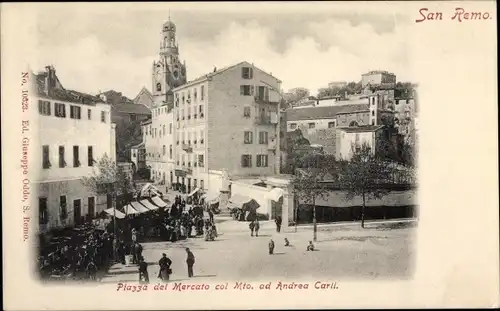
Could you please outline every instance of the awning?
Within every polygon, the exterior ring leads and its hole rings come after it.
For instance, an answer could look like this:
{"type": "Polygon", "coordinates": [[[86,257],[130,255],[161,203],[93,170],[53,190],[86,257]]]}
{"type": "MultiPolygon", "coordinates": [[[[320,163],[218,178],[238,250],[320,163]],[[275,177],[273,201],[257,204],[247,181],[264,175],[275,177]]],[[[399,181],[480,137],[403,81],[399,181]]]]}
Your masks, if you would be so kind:
{"type": "Polygon", "coordinates": [[[148,183],[144,185],[141,190],[140,193],[141,196],[144,196],[150,192],[154,194],[159,195],[160,194],[160,190],[156,187],[150,183],[148,183]]]}
{"type": "Polygon", "coordinates": [[[277,202],[284,194],[285,193],[283,189],[279,188],[274,188],[268,193],[268,197],[272,200],[277,202]]]}
{"type": "Polygon", "coordinates": [[[125,207],[124,205],[125,214],[128,215],[135,214],[139,214],[140,212],[136,210],[129,204],[128,203],[125,207]]]}
{"type": "Polygon", "coordinates": [[[229,200],[229,202],[237,205],[241,205],[249,202],[253,199],[249,197],[236,194],[236,195],[231,196],[231,197],[229,200]]]}
{"type": "Polygon", "coordinates": [[[155,205],[156,205],[161,208],[166,207],[168,204],[164,201],[158,196],[155,196],[151,198],[151,199],[155,205]]]}
{"type": "Polygon", "coordinates": [[[207,193],[202,196],[203,199],[204,197],[205,202],[210,203],[208,204],[213,204],[219,201],[219,199],[220,193],[207,193]]]}
{"type": "Polygon", "coordinates": [[[124,214],[118,210],[113,211],[113,208],[109,208],[109,209],[104,210],[107,214],[112,215],[110,216],[116,215],[116,218],[121,219],[125,218],[125,214],[124,214]]]}
{"type": "Polygon", "coordinates": [[[139,202],[150,210],[155,210],[159,208],[159,207],[154,205],[146,199],[142,200],[139,202]]]}
{"type": "Polygon", "coordinates": [[[190,193],[189,193],[187,197],[191,197],[192,196],[200,190],[198,187],[196,188],[190,193]]]}
{"type": "Polygon", "coordinates": [[[260,207],[260,204],[255,200],[249,197],[241,195],[233,195],[229,200],[229,204],[230,208],[239,208],[243,210],[244,211],[251,211],[255,212],[256,209],[260,207]]]}
{"type": "Polygon", "coordinates": [[[129,204],[140,213],[149,212],[149,209],[144,206],[140,203],[136,201],[134,201],[129,204]]]}

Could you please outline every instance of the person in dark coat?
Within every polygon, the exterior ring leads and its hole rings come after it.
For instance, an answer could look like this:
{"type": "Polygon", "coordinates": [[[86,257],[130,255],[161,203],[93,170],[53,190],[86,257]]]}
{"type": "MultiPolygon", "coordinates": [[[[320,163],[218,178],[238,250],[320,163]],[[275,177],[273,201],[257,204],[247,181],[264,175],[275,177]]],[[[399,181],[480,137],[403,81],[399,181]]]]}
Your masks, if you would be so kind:
{"type": "Polygon", "coordinates": [[[139,261],[139,257],[140,259],[142,256],[143,247],[137,242],[135,242],[133,246],[134,252],[135,257],[136,257],[135,261],[138,265],[139,261]]]}
{"type": "Polygon", "coordinates": [[[172,272],[170,268],[172,263],[172,261],[167,257],[165,253],[164,254],[163,252],[162,257],[159,261],[160,270],[159,273],[158,277],[163,281],[167,281],[169,280],[169,276],[172,272]]]}
{"type": "Polygon", "coordinates": [[[273,255],[274,251],[275,245],[274,241],[271,239],[268,245],[269,250],[269,254],[272,255],[273,255]]]}
{"type": "Polygon", "coordinates": [[[307,247],[307,251],[313,251],[315,250],[314,245],[311,240],[310,242],[309,240],[309,245],[307,247]]]}
{"type": "Polygon", "coordinates": [[[186,261],[188,270],[188,277],[193,277],[193,268],[195,261],[195,257],[193,253],[191,252],[189,248],[186,248],[187,257],[186,261]]]}
{"type": "Polygon", "coordinates": [[[260,228],[260,224],[258,220],[259,219],[255,219],[254,224],[254,226],[256,237],[258,237],[258,232],[260,228]]]}
{"type": "Polygon", "coordinates": [[[255,223],[252,221],[251,223],[250,221],[249,228],[251,232],[251,236],[253,236],[254,231],[255,227],[255,223]]]}
{"type": "Polygon", "coordinates": [[[144,259],[145,258],[141,256],[139,260],[140,260],[139,265],[139,282],[149,284],[149,276],[147,268],[148,266],[144,259]]]}
{"type": "Polygon", "coordinates": [[[281,216],[277,216],[275,220],[276,225],[276,229],[278,233],[280,232],[282,221],[281,216]]]}

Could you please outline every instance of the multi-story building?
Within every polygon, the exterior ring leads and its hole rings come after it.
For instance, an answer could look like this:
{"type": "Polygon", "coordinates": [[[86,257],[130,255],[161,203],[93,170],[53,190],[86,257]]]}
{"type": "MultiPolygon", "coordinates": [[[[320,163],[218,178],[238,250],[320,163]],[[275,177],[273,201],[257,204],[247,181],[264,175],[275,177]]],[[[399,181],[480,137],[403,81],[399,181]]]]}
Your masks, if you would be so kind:
{"type": "Polygon", "coordinates": [[[367,95],[359,96],[350,100],[338,102],[334,105],[304,108],[291,109],[287,110],[287,131],[290,132],[300,129],[304,137],[309,140],[310,144],[321,146],[326,153],[332,154],[340,156],[340,145],[351,145],[348,142],[350,135],[346,134],[339,135],[339,129],[350,128],[343,132],[355,132],[352,128],[358,128],[357,133],[365,130],[371,132],[374,127],[378,132],[380,124],[390,128],[394,125],[394,112],[392,108],[392,103],[382,94],[375,93],[367,95]],[[341,138],[345,138],[345,142],[341,138]]]}
{"type": "Polygon", "coordinates": [[[379,70],[375,71],[371,71],[362,75],[362,87],[365,87],[369,85],[372,86],[394,86],[396,83],[396,75],[387,71],[382,71],[379,70]]]}
{"type": "Polygon", "coordinates": [[[209,170],[225,171],[230,178],[237,176],[266,176],[279,173],[280,163],[279,106],[281,80],[247,62],[244,61],[226,68],[217,70],[174,89],[174,117],[176,180],[187,187],[188,191],[197,187],[205,189],[210,186],[204,183],[208,180],[209,170]]]}
{"type": "Polygon", "coordinates": [[[152,68],[152,93],[143,88],[135,100],[147,103],[151,103],[151,110],[152,116],[151,121],[142,123],[143,140],[145,144],[146,165],[151,170],[151,177],[156,183],[170,185],[174,183],[175,160],[174,157],[175,152],[174,141],[173,104],[173,88],[186,83],[186,67],[185,62],[181,63],[179,56],[179,46],[176,41],[176,27],[174,23],[169,20],[162,26],[162,35],[159,54],[159,60],[154,62],[152,68]]]}
{"type": "Polygon", "coordinates": [[[32,169],[36,174],[32,181],[38,201],[40,231],[44,232],[56,228],[71,226],[79,224],[89,217],[93,217],[107,207],[111,203],[106,197],[98,196],[83,185],[82,177],[91,175],[100,158],[106,155],[115,161],[115,127],[110,118],[111,107],[98,97],[71,90],[65,89],[59,80],[53,67],[48,66],[44,72],[33,75],[35,97],[33,102],[38,103],[37,112],[33,111],[32,125],[36,130],[36,136],[30,141],[35,161],[31,161],[32,169]]]}

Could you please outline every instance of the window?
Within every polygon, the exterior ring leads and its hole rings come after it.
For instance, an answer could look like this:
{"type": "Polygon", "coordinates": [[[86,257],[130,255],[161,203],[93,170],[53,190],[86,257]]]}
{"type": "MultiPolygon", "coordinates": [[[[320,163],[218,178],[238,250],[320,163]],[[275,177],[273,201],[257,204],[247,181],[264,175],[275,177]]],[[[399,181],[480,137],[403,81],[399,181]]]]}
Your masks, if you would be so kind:
{"type": "Polygon", "coordinates": [[[349,125],[349,127],[357,127],[358,125],[359,124],[355,121],[351,121],[349,125]]]}
{"type": "Polygon", "coordinates": [[[45,101],[39,100],[38,103],[39,112],[41,115],[45,115],[50,116],[51,114],[51,106],[49,101],[45,101]]]}
{"type": "Polygon", "coordinates": [[[157,83],[156,85],[156,89],[159,93],[161,91],[162,87],[161,88],[161,83],[157,83]]]}
{"type": "Polygon", "coordinates": [[[73,146],[73,165],[74,167],[78,167],[80,166],[79,155],[79,146],[73,146]]]}
{"type": "Polygon", "coordinates": [[[88,213],[89,217],[93,218],[95,215],[95,197],[89,197],[88,200],[88,213]]]}
{"type": "Polygon", "coordinates": [[[244,117],[248,117],[247,118],[251,117],[251,107],[244,107],[244,117]]]}
{"type": "Polygon", "coordinates": [[[198,166],[200,167],[204,167],[204,155],[198,155],[198,166]]]}
{"type": "Polygon", "coordinates": [[[63,146],[59,146],[59,167],[62,168],[66,167],[65,156],[65,147],[63,146]]]}
{"type": "Polygon", "coordinates": [[[242,155],[241,160],[242,164],[241,162],[242,167],[252,167],[252,156],[250,155],[242,155]]]}
{"type": "Polygon", "coordinates": [[[372,125],[375,125],[375,120],[372,120],[372,125]]]}
{"type": "Polygon", "coordinates": [[[290,129],[296,129],[297,128],[297,124],[295,123],[290,123],[290,129]]]}
{"type": "Polygon", "coordinates": [[[60,218],[64,220],[65,218],[66,220],[68,215],[67,212],[67,207],[66,196],[62,195],[64,196],[60,196],[60,218]]]}
{"type": "Polygon", "coordinates": [[[249,131],[245,131],[244,134],[244,143],[247,144],[252,144],[253,142],[253,133],[249,131]]]}
{"type": "Polygon", "coordinates": [[[310,129],[314,129],[315,127],[315,123],[308,123],[309,130],[310,129]]]}
{"type": "Polygon", "coordinates": [[[242,67],[242,78],[245,79],[252,79],[253,77],[253,68],[247,67],[242,67]]]}
{"type": "Polygon", "coordinates": [[[355,144],[358,145],[359,145],[360,138],[360,134],[358,133],[356,133],[355,136],[355,144]]]}
{"type": "Polygon", "coordinates": [[[172,134],[172,123],[170,123],[169,126],[169,134],[172,134]]]}
{"type": "Polygon", "coordinates": [[[48,211],[47,198],[39,198],[39,205],[38,203],[39,209],[39,224],[44,225],[48,223],[48,211]]]}
{"type": "Polygon", "coordinates": [[[264,132],[266,131],[262,132],[259,132],[259,144],[267,144],[268,142],[268,132],[264,132]]]}
{"type": "Polygon", "coordinates": [[[101,111],[101,121],[102,123],[106,123],[106,113],[105,111],[101,111]]]}
{"type": "Polygon", "coordinates": [[[169,145],[169,158],[172,159],[173,152],[172,145],[169,145]]]}
{"type": "Polygon", "coordinates": [[[166,128],[164,124],[162,127],[163,131],[163,135],[167,134],[166,133],[166,128]]]}
{"type": "Polygon", "coordinates": [[[203,189],[204,189],[204,180],[200,180],[200,188],[203,189]]]}
{"type": "Polygon", "coordinates": [[[92,115],[91,111],[92,113],[91,109],[88,109],[87,113],[88,117],[88,120],[91,120],[92,115]]]}
{"type": "Polygon", "coordinates": [[[49,156],[49,147],[48,145],[44,145],[42,148],[42,167],[45,169],[47,169],[51,167],[49,156]]]}
{"type": "Polygon", "coordinates": [[[254,86],[252,85],[241,85],[240,88],[240,95],[249,96],[253,95],[254,91],[254,86]]]}
{"type": "Polygon", "coordinates": [[[193,187],[196,188],[197,186],[197,179],[193,179],[193,187]]]}
{"type": "Polygon", "coordinates": [[[328,124],[328,128],[335,128],[335,122],[329,122],[328,124]]]}
{"type": "Polygon", "coordinates": [[[200,118],[203,118],[204,116],[204,108],[202,104],[201,106],[200,104],[199,109],[200,118]]]}
{"type": "Polygon", "coordinates": [[[375,111],[372,111],[371,114],[373,116],[375,116],[375,111]]]}
{"type": "Polygon", "coordinates": [[[130,114],[130,121],[136,121],[137,120],[137,116],[134,114],[130,114]]]}
{"type": "Polygon", "coordinates": [[[205,90],[204,85],[202,85],[200,91],[200,96],[201,100],[204,100],[204,95],[205,91],[204,93],[205,90]]]}
{"type": "Polygon", "coordinates": [[[73,119],[81,119],[81,107],[77,106],[74,106],[70,105],[70,118],[73,119]]]}
{"type": "Polygon", "coordinates": [[[59,103],[55,103],[55,116],[57,117],[64,118],[66,117],[65,110],[65,104],[59,103]]]}
{"type": "Polygon", "coordinates": [[[166,153],[166,147],[164,144],[162,150],[163,155],[167,154],[166,153]]]}
{"type": "Polygon", "coordinates": [[[257,167],[268,167],[268,155],[257,155],[257,167]]]}
{"type": "Polygon", "coordinates": [[[258,93],[257,95],[260,100],[265,100],[266,102],[269,98],[269,95],[268,88],[264,86],[258,86],[258,93]]]}

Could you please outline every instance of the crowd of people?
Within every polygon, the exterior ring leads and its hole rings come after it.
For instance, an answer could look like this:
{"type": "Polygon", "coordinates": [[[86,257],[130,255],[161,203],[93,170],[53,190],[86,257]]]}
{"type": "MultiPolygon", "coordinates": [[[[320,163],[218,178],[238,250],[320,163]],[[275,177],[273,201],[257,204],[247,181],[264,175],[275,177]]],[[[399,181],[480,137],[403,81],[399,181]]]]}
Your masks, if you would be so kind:
{"type": "Polygon", "coordinates": [[[38,258],[38,263],[40,275],[43,279],[74,279],[78,280],[83,279],[97,280],[99,271],[106,270],[109,262],[113,257],[113,235],[103,230],[96,229],[93,225],[88,224],[81,227],[70,230],[59,236],[53,238],[47,243],[40,241],[40,250],[38,258]]]}

